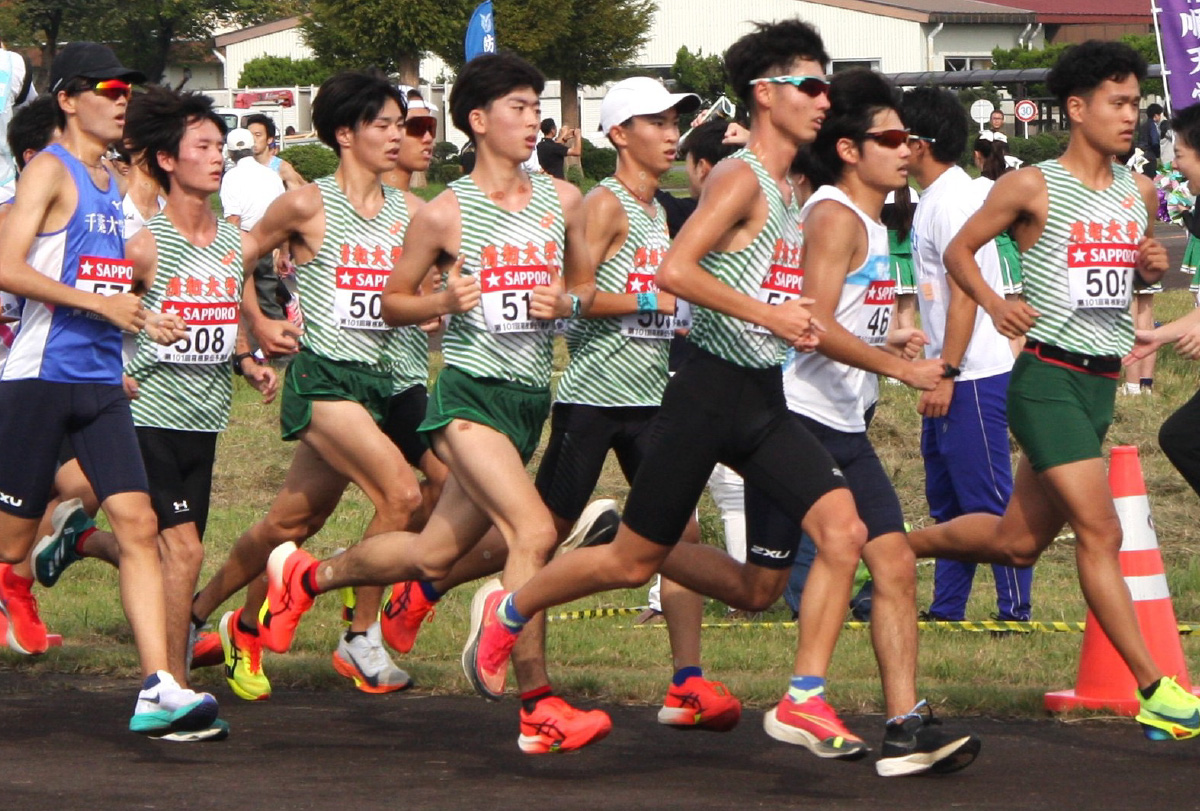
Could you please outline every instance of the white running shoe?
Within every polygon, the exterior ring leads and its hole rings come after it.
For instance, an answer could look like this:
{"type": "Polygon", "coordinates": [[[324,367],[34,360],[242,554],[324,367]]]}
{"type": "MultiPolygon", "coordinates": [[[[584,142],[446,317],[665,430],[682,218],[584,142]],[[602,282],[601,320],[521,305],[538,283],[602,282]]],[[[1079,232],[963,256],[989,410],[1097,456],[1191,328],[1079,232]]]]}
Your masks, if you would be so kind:
{"type": "Polygon", "coordinates": [[[337,672],[353,680],[357,688],[368,693],[386,693],[404,690],[412,686],[413,682],[410,675],[395,665],[383,644],[381,627],[378,621],[370,625],[365,635],[357,635],[348,643],[343,635],[333,656],[333,665],[337,672]]]}
{"type": "Polygon", "coordinates": [[[172,675],[166,671],[160,670],[146,678],[139,695],[129,726],[130,731],[153,736],[184,731],[204,730],[212,726],[217,717],[218,707],[216,699],[208,693],[200,693],[180,687],[172,675]]]}

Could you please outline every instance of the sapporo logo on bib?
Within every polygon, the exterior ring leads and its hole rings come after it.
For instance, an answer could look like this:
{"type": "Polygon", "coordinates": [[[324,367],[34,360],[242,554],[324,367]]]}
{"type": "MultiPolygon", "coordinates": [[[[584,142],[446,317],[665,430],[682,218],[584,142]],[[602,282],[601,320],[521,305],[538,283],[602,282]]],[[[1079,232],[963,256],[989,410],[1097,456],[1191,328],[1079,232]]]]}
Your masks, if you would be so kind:
{"type": "Polygon", "coordinates": [[[1080,243],[1067,247],[1068,287],[1071,308],[1078,309],[1129,308],[1132,296],[1134,270],[1138,257],[1138,250],[1136,244],[1106,243],[1080,243]]]}
{"type": "MultiPolygon", "coordinates": [[[[800,266],[801,245],[781,238],[776,241],[772,264],[756,295],[758,300],[775,307],[800,296],[803,282],[803,270],[800,266]]],[[[752,323],[748,328],[753,333],[770,334],[769,329],[752,323]]]]}
{"type": "Polygon", "coordinates": [[[394,265],[403,253],[400,245],[385,247],[381,245],[342,244],[340,248],[339,265],[335,268],[333,314],[334,323],[341,329],[385,330],[389,327],[382,320],[382,291],[394,265]]]}
{"type": "MultiPolygon", "coordinates": [[[[890,327],[891,319],[896,297],[895,292],[895,281],[890,277],[882,279],[875,278],[868,284],[855,335],[871,346],[881,346],[885,344],[890,327]]],[[[887,257],[881,257],[886,272],[887,257]]]]}
{"type": "Polygon", "coordinates": [[[558,275],[559,248],[557,242],[548,242],[541,246],[529,241],[524,247],[509,244],[484,246],[480,253],[480,268],[481,300],[487,329],[494,334],[521,332],[552,332],[556,326],[554,320],[534,319],[529,314],[533,287],[550,285],[558,275]]]}
{"type": "MultiPolygon", "coordinates": [[[[661,340],[670,338],[674,335],[675,323],[674,318],[670,315],[659,312],[640,312],[621,316],[620,334],[630,337],[661,340]]],[[[648,248],[644,246],[636,249],[634,256],[634,270],[628,275],[624,292],[628,294],[659,293],[660,289],[656,282],[657,269],[665,252],[662,248],[648,248]]]]}
{"type": "Polygon", "coordinates": [[[186,302],[169,300],[164,302],[162,312],[168,315],[177,315],[183,318],[188,326],[188,334],[177,342],[167,346],[155,344],[158,362],[168,363],[204,365],[226,363],[232,357],[239,322],[239,305],[235,302],[186,302]]]}
{"type": "MultiPolygon", "coordinates": [[[[81,255],[76,275],[75,287],[86,292],[107,296],[131,292],[133,281],[133,265],[131,260],[81,255]]],[[[82,313],[88,317],[103,320],[103,316],[93,313],[82,313]]]]}

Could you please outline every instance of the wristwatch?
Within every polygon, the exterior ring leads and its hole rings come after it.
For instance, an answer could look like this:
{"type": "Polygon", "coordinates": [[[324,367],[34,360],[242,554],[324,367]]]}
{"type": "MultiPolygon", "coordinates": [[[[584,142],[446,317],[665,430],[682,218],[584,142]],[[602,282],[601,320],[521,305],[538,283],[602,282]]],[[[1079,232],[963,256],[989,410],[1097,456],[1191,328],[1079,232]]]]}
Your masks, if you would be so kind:
{"type": "Polygon", "coordinates": [[[959,377],[962,372],[961,368],[944,362],[944,369],[942,374],[942,378],[947,379],[953,379],[959,377]]]}
{"type": "Polygon", "coordinates": [[[244,372],[242,368],[242,362],[248,358],[255,359],[257,361],[253,353],[246,352],[244,353],[235,354],[231,359],[231,361],[234,373],[240,376],[244,376],[244,372]]]}

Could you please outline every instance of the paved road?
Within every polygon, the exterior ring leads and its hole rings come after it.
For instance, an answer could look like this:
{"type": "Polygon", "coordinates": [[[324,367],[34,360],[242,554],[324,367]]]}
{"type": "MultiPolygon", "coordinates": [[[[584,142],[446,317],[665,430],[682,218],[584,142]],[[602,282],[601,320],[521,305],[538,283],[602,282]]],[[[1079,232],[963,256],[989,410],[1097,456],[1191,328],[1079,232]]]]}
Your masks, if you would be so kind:
{"type": "MultiPolygon", "coordinates": [[[[650,707],[607,707],[617,726],[609,738],[577,754],[527,757],[516,749],[516,701],[492,704],[473,698],[411,695],[370,696],[354,692],[278,692],[269,703],[242,703],[222,692],[223,714],[233,725],[233,735],[222,743],[172,744],[140,738],[124,730],[133,697],[130,684],[79,677],[52,677],[54,685],[0,672],[0,809],[29,809],[367,809],[582,809],[923,808],[1196,808],[1200,742],[1150,744],[1130,720],[1081,722],[969,720],[984,742],[979,761],[956,776],[882,779],[876,776],[871,762],[823,762],[796,748],[772,741],[761,730],[761,711],[748,711],[739,727],[728,734],[681,733],[659,727],[650,707]]],[[[880,729],[880,717],[846,719],[850,726],[863,732],[880,729]]]]}

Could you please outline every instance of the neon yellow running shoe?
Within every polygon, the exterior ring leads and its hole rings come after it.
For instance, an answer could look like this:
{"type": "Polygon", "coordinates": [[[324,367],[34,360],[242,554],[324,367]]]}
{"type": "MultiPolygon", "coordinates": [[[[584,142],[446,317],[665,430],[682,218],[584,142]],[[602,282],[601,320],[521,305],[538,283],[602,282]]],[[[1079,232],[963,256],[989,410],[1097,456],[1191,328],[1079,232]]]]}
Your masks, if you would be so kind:
{"type": "Polygon", "coordinates": [[[1163,677],[1154,693],[1149,699],[1142,697],[1139,690],[1140,710],[1136,717],[1148,739],[1157,741],[1166,740],[1182,740],[1200,735],[1200,698],[1183,689],[1172,677],[1163,677]]]}
{"type": "Polygon", "coordinates": [[[219,624],[219,632],[223,649],[226,679],[233,693],[244,700],[255,701],[270,699],[271,686],[262,668],[262,645],[258,638],[244,632],[238,628],[237,621],[241,614],[242,608],[224,614],[219,624]]]}

